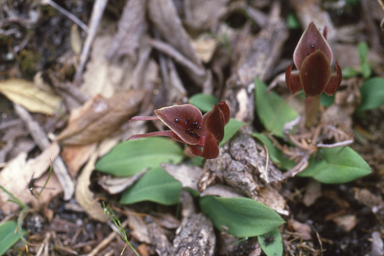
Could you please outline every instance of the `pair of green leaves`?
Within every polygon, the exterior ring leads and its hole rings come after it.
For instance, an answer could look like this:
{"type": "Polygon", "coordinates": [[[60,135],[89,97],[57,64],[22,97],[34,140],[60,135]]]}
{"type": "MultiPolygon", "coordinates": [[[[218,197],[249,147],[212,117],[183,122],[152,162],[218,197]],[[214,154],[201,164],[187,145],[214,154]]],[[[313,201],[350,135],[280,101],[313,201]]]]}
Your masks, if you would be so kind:
{"type": "MultiPolygon", "coordinates": [[[[339,147],[335,148],[323,148],[318,151],[315,157],[311,157],[308,168],[297,176],[306,177],[311,177],[323,183],[343,183],[351,181],[369,174],[371,170],[369,166],[354,150],[349,147],[339,147]]],[[[266,129],[278,137],[283,137],[283,128],[284,124],[293,120],[297,117],[297,113],[282,99],[274,92],[268,93],[265,84],[256,78],[255,84],[256,86],[255,94],[256,106],[259,117],[266,129]]],[[[275,148],[271,140],[264,134],[255,133],[252,135],[262,142],[267,147],[271,160],[283,169],[289,169],[293,167],[295,163],[286,158],[282,152],[275,148]]]]}
{"type": "MultiPolygon", "coordinates": [[[[17,223],[14,221],[7,221],[7,222],[0,224],[0,255],[2,255],[16,243],[20,238],[18,233],[14,233],[17,227],[17,223]]],[[[21,235],[25,235],[26,231],[22,229],[21,235]]]]}
{"type": "MultiPolygon", "coordinates": [[[[223,198],[212,196],[199,197],[200,208],[213,222],[216,228],[221,231],[224,226],[228,228],[227,232],[237,237],[244,237],[261,236],[272,231],[276,241],[265,247],[269,249],[276,248],[272,251],[282,251],[281,237],[278,231],[277,227],[284,223],[283,219],[274,211],[263,204],[249,198],[223,198]]],[[[179,203],[179,195],[182,188],[181,183],[176,180],[161,168],[155,168],[146,173],[137,183],[123,193],[120,203],[125,204],[130,204],[145,201],[150,201],[166,205],[173,205],[179,203]]],[[[196,190],[194,194],[199,194],[196,190]]],[[[280,253],[275,255],[282,255],[280,253]]]]}

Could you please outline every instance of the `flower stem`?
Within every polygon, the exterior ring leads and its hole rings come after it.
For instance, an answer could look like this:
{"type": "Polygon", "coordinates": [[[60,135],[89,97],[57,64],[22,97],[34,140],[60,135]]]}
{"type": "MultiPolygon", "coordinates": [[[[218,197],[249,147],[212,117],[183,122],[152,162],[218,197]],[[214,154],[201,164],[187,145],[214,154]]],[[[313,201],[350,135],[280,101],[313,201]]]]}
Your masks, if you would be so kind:
{"type": "Polygon", "coordinates": [[[306,127],[308,128],[313,125],[317,123],[318,119],[317,120],[320,103],[320,98],[321,94],[314,96],[313,97],[309,96],[306,97],[305,102],[305,118],[306,116],[305,123],[306,127]]]}

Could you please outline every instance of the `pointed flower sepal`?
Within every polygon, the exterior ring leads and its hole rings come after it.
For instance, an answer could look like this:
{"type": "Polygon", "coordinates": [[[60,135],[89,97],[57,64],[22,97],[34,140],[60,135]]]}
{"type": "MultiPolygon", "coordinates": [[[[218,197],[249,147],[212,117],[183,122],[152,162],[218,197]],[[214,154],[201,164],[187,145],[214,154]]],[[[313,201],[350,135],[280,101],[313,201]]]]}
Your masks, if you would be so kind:
{"type": "Polygon", "coordinates": [[[313,22],[311,22],[303,34],[294,52],[293,60],[295,65],[299,71],[299,73],[292,73],[292,65],[289,66],[286,71],[286,82],[288,87],[293,94],[302,88],[303,88],[305,95],[312,97],[320,94],[324,91],[328,95],[333,95],[339,87],[342,79],[341,69],[337,63],[335,63],[336,67],[336,74],[331,74],[331,70],[330,66],[333,59],[333,54],[331,49],[326,40],[326,27],[322,35],[313,22]]]}
{"type": "Polygon", "coordinates": [[[230,116],[230,111],[228,106],[224,100],[216,105],[212,106],[212,110],[208,112],[203,116],[200,110],[195,106],[188,104],[161,108],[154,111],[156,115],[151,117],[137,116],[132,118],[131,121],[137,121],[160,120],[171,130],[153,132],[145,134],[135,135],[132,136],[128,139],[136,139],[155,136],[164,136],[171,137],[187,145],[192,155],[197,156],[201,156],[207,159],[216,158],[219,154],[219,144],[222,140],[224,136],[224,126],[229,122],[230,116]]]}

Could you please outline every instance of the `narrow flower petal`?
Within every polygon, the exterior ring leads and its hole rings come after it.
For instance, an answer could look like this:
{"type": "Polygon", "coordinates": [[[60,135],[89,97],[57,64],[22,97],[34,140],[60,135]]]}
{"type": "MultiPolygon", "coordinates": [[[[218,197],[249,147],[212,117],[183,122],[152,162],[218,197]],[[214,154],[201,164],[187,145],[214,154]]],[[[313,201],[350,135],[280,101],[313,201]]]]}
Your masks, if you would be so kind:
{"type": "MultiPolygon", "coordinates": [[[[321,50],[325,55],[331,64],[333,59],[333,54],[331,49],[328,43],[324,37],[319,31],[316,27],[312,21],[308,27],[303,34],[294,52],[293,58],[296,67],[300,71],[302,67],[302,63],[307,56],[313,53],[318,50],[321,50]]],[[[325,30],[325,35],[327,33],[325,30]]]]}
{"type": "Polygon", "coordinates": [[[128,140],[132,140],[137,139],[151,137],[156,136],[160,136],[171,137],[179,141],[184,143],[173,131],[169,130],[165,131],[159,131],[142,134],[138,134],[130,136],[128,139],[128,140]]]}
{"type": "Polygon", "coordinates": [[[307,96],[313,96],[321,94],[330,80],[331,76],[330,64],[326,56],[321,50],[317,50],[317,51],[311,54],[305,58],[302,64],[302,67],[299,74],[300,78],[304,91],[307,96]]]}
{"type": "Polygon", "coordinates": [[[325,87],[324,92],[328,95],[330,96],[334,94],[339,87],[341,83],[342,79],[342,75],[341,70],[337,62],[335,63],[336,69],[336,74],[332,74],[331,78],[327,86],[325,87]]]}
{"type": "MultiPolygon", "coordinates": [[[[203,122],[206,130],[206,136],[207,138],[209,132],[213,134],[217,142],[221,142],[224,136],[225,117],[223,117],[223,115],[220,109],[217,105],[214,105],[212,110],[205,114],[203,118],[203,122]]],[[[206,146],[206,142],[205,141],[204,146],[206,146]]]]}
{"type": "Polygon", "coordinates": [[[295,94],[298,90],[302,89],[302,85],[299,76],[299,74],[297,73],[292,74],[291,72],[293,64],[291,64],[286,70],[285,76],[286,80],[287,87],[288,87],[292,94],[295,94]]]}
{"type": "Polygon", "coordinates": [[[224,121],[224,125],[225,125],[229,122],[230,118],[230,111],[229,107],[225,101],[221,101],[223,102],[219,102],[217,105],[221,111],[222,117],[224,121]]]}
{"type": "Polygon", "coordinates": [[[165,125],[169,127],[174,133],[182,139],[184,143],[192,145],[198,145],[202,146],[204,143],[204,139],[202,135],[206,133],[203,124],[203,119],[202,114],[198,108],[194,106],[189,104],[184,104],[186,105],[181,105],[162,108],[154,111],[155,113],[165,125]]]}
{"type": "Polygon", "coordinates": [[[188,145],[188,148],[191,154],[191,155],[196,156],[201,156],[202,152],[202,148],[199,146],[192,145],[188,145]]]}
{"type": "Polygon", "coordinates": [[[207,132],[206,139],[205,137],[205,142],[202,154],[200,155],[206,159],[212,159],[218,157],[219,153],[219,149],[218,144],[215,137],[211,132],[207,132]]]}
{"type": "Polygon", "coordinates": [[[155,116],[135,116],[131,118],[130,121],[148,121],[159,120],[159,117],[155,116]]]}

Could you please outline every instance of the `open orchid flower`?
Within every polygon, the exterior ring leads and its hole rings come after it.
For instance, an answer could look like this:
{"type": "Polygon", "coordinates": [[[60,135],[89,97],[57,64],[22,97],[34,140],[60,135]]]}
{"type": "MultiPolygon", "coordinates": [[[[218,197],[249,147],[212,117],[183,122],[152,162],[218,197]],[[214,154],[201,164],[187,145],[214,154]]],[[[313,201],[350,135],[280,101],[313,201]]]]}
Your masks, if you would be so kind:
{"type": "Polygon", "coordinates": [[[201,156],[207,159],[211,159],[216,158],[219,154],[219,144],[222,140],[224,136],[224,126],[229,122],[230,114],[229,108],[224,100],[216,105],[212,106],[212,110],[208,112],[203,116],[200,110],[195,106],[188,104],[161,108],[154,111],[157,116],[144,117],[146,116],[137,116],[132,118],[131,121],[161,120],[171,130],[153,132],[145,134],[135,135],[132,136],[128,139],[136,139],[155,136],[164,136],[171,137],[187,145],[192,155],[197,156],[201,156]]]}
{"type": "Polygon", "coordinates": [[[331,49],[326,40],[327,29],[325,27],[322,35],[312,21],[304,32],[294,52],[293,59],[295,65],[299,71],[299,73],[291,73],[293,64],[288,67],[286,71],[286,82],[288,87],[292,94],[303,88],[306,98],[306,125],[309,126],[315,122],[320,102],[320,96],[323,91],[328,95],[333,95],[339,87],[342,79],[341,69],[337,63],[335,63],[336,69],[336,74],[331,74],[331,70],[330,66],[333,60],[333,54],[331,49]]]}

